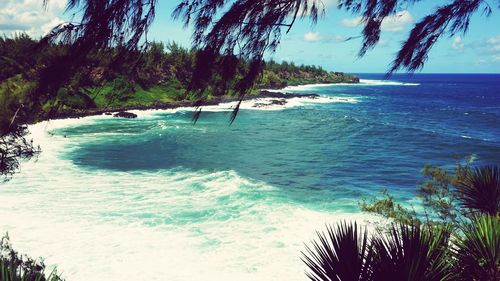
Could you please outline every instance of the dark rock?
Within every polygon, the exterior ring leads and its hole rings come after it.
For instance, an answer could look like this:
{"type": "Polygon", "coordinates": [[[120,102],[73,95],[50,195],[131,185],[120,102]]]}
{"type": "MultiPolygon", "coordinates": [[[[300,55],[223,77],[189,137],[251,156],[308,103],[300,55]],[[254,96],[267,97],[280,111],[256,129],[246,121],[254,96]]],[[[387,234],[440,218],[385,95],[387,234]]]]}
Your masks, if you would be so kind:
{"type": "Polygon", "coordinates": [[[286,104],[288,102],[284,99],[280,99],[282,100],[271,100],[270,103],[255,103],[253,106],[253,107],[258,108],[266,107],[268,106],[275,105],[279,105],[281,106],[286,104]]]}
{"type": "Polygon", "coordinates": [[[122,111],[117,113],[116,112],[113,116],[115,117],[126,118],[137,118],[137,115],[133,113],[124,111],[122,111]]]}
{"type": "Polygon", "coordinates": [[[318,98],[319,96],[320,95],[314,94],[301,94],[285,93],[270,91],[265,90],[261,90],[258,96],[258,98],[280,98],[284,99],[297,98],[318,98]]]}
{"type": "Polygon", "coordinates": [[[256,108],[260,108],[268,106],[268,104],[262,103],[255,103],[252,107],[256,108]]]}
{"type": "Polygon", "coordinates": [[[271,105],[284,105],[288,102],[284,99],[280,100],[271,100],[270,106],[271,105]]]}

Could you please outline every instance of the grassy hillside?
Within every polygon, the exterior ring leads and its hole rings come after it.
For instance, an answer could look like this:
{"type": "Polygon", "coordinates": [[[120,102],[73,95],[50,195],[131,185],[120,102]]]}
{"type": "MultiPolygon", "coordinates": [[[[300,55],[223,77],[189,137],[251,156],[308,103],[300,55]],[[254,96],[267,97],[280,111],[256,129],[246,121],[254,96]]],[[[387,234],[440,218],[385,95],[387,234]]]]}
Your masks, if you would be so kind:
{"type": "MultiPolygon", "coordinates": [[[[204,93],[188,91],[192,78],[195,74],[197,51],[185,49],[174,43],[151,43],[146,50],[118,52],[118,47],[105,49],[88,56],[86,64],[78,68],[77,72],[54,93],[47,93],[47,98],[33,96],[31,92],[36,86],[40,78],[40,73],[53,61],[67,53],[67,46],[54,44],[40,48],[37,41],[24,34],[12,38],[0,37],[0,108],[2,112],[0,122],[2,132],[7,131],[13,116],[17,114],[18,118],[32,114],[33,107],[41,108],[39,115],[43,116],[55,111],[62,111],[74,109],[96,109],[112,107],[128,107],[153,105],[157,103],[167,103],[196,100],[202,97],[209,100],[214,97],[237,96],[240,80],[251,66],[249,62],[233,57],[221,57],[221,62],[228,58],[231,64],[230,70],[221,65],[220,72],[212,73],[207,78],[204,93]],[[230,76],[227,71],[236,71],[236,77],[229,81],[223,77],[230,76]]],[[[317,66],[297,66],[293,63],[268,61],[265,65],[260,78],[248,94],[257,94],[261,88],[281,88],[291,85],[318,83],[355,83],[359,80],[354,76],[336,72],[329,72],[317,66]]],[[[57,79],[59,73],[51,73],[52,79],[57,79]]]]}

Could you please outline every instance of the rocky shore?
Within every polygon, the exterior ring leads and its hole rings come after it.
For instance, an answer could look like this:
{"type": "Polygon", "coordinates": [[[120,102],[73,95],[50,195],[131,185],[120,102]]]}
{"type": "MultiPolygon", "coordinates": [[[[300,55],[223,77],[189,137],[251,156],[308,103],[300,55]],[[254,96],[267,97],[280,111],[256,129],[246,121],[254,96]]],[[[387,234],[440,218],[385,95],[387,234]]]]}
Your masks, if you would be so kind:
{"type": "MultiPolygon", "coordinates": [[[[224,103],[232,102],[240,100],[236,97],[232,98],[226,97],[220,97],[207,101],[201,102],[183,101],[167,103],[163,103],[159,102],[151,105],[146,105],[126,107],[112,107],[106,108],[84,109],[86,110],[76,109],[69,110],[57,113],[50,119],[52,119],[83,118],[81,117],[100,115],[113,115],[114,117],[127,118],[133,118],[137,117],[134,113],[128,112],[132,110],[148,110],[155,109],[159,110],[164,109],[174,109],[182,107],[190,107],[214,105],[218,105],[224,103]]],[[[249,95],[244,97],[243,100],[272,99],[270,105],[285,105],[287,99],[296,98],[317,98],[320,96],[316,94],[300,94],[284,93],[265,90],[261,90],[258,95],[249,95]]],[[[261,107],[269,104],[256,103],[255,107],[261,107]]]]}

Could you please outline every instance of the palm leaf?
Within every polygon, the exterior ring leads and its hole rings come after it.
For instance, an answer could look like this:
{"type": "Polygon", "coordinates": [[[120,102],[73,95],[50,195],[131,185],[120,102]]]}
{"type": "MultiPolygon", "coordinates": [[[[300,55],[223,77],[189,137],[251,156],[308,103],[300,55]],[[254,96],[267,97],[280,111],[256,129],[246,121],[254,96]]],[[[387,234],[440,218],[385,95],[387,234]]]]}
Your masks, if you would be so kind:
{"type": "Polygon", "coordinates": [[[449,256],[447,248],[451,230],[449,226],[439,227],[407,225],[401,224],[390,227],[387,233],[380,231],[378,236],[373,238],[372,243],[375,253],[375,257],[373,265],[373,280],[420,280],[424,281],[443,280],[451,280],[451,266],[449,262],[449,256]]]}
{"type": "Polygon", "coordinates": [[[317,281],[350,281],[369,280],[371,269],[372,251],[369,245],[367,235],[367,231],[359,229],[356,223],[348,223],[344,222],[339,224],[335,227],[327,226],[327,232],[317,232],[318,237],[318,241],[312,241],[312,248],[306,245],[306,253],[302,252],[303,256],[302,260],[306,264],[310,271],[306,273],[310,280],[317,281]]]}
{"type": "Polygon", "coordinates": [[[461,228],[462,234],[457,237],[453,251],[456,258],[456,264],[457,280],[500,280],[500,221],[498,217],[487,215],[482,215],[472,218],[470,223],[464,224],[461,228]]]}
{"type": "Polygon", "coordinates": [[[485,166],[477,168],[465,175],[464,179],[463,179],[457,183],[457,196],[461,206],[468,209],[482,213],[490,214],[494,216],[500,214],[500,175],[498,167],[495,164],[490,166],[485,166]]]}

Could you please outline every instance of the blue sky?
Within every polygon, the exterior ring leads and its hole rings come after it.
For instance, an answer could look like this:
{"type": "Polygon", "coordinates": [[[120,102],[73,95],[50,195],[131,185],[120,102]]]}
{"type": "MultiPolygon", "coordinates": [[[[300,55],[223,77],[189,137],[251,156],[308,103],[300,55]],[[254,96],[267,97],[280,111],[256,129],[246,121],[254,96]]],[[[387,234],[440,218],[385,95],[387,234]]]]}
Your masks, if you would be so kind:
{"type": "MultiPolygon", "coordinates": [[[[413,24],[438,6],[449,1],[425,1],[402,11],[398,16],[385,21],[380,43],[362,58],[356,57],[361,44],[361,39],[344,42],[343,39],[360,35],[359,17],[337,10],[333,0],[323,0],[327,5],[326,15],[313,26],[308,18],[298,21],[290,32],[283,36],[281,44],[276,53],[267,56],[278,61],[284,60],[293,61],[298,64],[312,64],[319,65],[329,70],[357,73],[370,72],[385,72],[403,40],[407,37],[413,24]]],[[[458,34],[451,38],[443,37],[434,47],[422,72],[429,73],[500,73],[500,10],[496,9],[489,18],[477,14],[472,20],[471,25],[467,34],[458,34]]],[[[59,23],[71,16],[63,13],[66,0],[51,0],[48,10],[41,9],[41,0],[2,0],[0,4],[0,33],[10,34],[14,32],[25,31],[34,36],[39,36],[48,31],[52,25],[59,23]]],[[[158,41],[175,41],[185,46],[190,46],[191,38],[191,28],[184,29],[182,23],[171,19],[171,11],[179,1],[160,0],[156,19],[148,37],[158,41]]],[[[497,5],[492,0],[492,8],[497,5]]]]}

